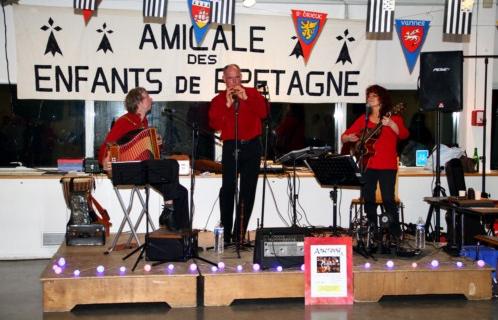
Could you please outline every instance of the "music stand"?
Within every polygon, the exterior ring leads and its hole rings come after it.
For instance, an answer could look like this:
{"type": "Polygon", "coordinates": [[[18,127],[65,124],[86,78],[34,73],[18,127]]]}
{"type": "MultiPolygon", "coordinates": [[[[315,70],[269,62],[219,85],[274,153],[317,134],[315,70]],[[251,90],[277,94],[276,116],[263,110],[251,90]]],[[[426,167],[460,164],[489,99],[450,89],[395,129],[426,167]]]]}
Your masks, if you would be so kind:
{"type": "Polygon", "coordinates": [[[337,228],[337,187],[361,187],[363,183],[362,175],[360,170],[352,156],[346,155],[333,155],[326,157],[321,157],[309,158],[304,161],[307,166],[312,170],[316,179],[322,188],[333,188],[330,193],[333,203],[333,232],[336,232],[337,228]]]}
{"type": "Polygon", "coordinates": [[[296,207],[298,195],[296,191],[296,162],[299,160],[303,160],[307,159],[311,157],[317,157],[323,155],[331,150],[331,146],[317,147],[311,147],[313,146],[291,151],[277,159],[276,162],[282,164],[291,160],[292,160],[293,164],[293,187],[292,194],[293,216],[293,220],[292,227],[297,227],[297,212],[296,207]]]}

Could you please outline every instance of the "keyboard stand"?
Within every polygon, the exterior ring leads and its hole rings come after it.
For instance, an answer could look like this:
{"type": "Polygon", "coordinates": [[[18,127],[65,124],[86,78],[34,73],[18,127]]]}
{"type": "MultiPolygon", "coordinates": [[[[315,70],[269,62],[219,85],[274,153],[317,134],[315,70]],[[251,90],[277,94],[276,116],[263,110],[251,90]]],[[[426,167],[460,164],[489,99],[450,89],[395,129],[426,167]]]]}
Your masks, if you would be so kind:
{"type": "MultiPolygon", "coordinates": [[[[129,186],[114,186],[114,190],[119,202],[124,215],[118,230],[113,239],[112,245],[108,249],[105,253],[106,254],[119,249],[116,249],[117,243],[121,235],[126,223],[130,229],[130,234],[124,247],[125,248],[132,248],[132,240],[134,239],[137,245],[140,247],[141,243],[138,237],[137,231],[144,216],[146,212],[146,203],[142,194],[141,193],[141,188],[148,188],[148,186],[132,186],[131,189],[129,198],[128,205],[126,205],[123,199],[122,192],[123,187],[128,187],[125,189],[129,189],[129,186]],[[133,209],[133,203],[136,195],[139,199],[141,206],[141,211],[134,226],[131,217],[131,213],[133,209]]],[[[152,229],[155,230],[155,227],[149,216],[148,222],[152,229]]]]}

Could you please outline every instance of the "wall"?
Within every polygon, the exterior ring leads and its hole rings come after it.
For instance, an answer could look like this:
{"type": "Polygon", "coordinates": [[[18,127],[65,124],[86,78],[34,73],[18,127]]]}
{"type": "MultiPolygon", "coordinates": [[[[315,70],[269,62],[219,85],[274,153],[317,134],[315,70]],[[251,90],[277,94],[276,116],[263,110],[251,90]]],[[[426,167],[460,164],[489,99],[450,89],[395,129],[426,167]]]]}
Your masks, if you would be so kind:
{"type": "MultiPolygon", "coordinates": [[[[44,177],[8,178],[0,178],[0,203],[2,203],[2,223],[0,227],[2,238],[0,242],[0,259],[16,259],[47,258],[52,256],[58,248],[65,233],[65,227],[70,215],[63,198],[59,177],[44,177]],[[60,241],[50,245],[44,245],[44,236],[46,242],[49,237],[60,241]]],[[[329,188],[321,188],[313,177],[301,177],[297,179],[298,203],[298,224],[304,226],[331,226],[333,222],[333,207],[329,188]]],[[[219,219],[219,207],[218,196],[221,180],[218,176],[196,178],[194,197],[195,210],[193,228],[212,230],[219,219]]],[[[289,199],[288,185],[293,183],[286,176],[268,178],[266,191],[264,227],[280,227],[292,225],[292,204],[289,199]]],[[[428,206],[422,199],[432,194],[433,184],[433,176],[400,176],[399,181],[399,196],[404,204],[405,223],[415,223],[419,217],[426,219],[428,206]]],[[[123,213],[111,184],[107,178],[97,178],[94,197],[107,209],[113,225],[110,233],[116,233],[123,218],[123,213]]],[[[359,190],[339,189],[338,202],[338,226],[349,228],[349,210],[351,199],[359,197],[359,190]]],[[[260,179],[254,207],[249,226],[249,230],[254,230],[261,219],[262,205],[262,179],[260,179]]],[[[149,202],[150,216],[156,228],[159,215],[162,209],[161,197],[153,192],[149,202]]],[[[495,190],[498,190],[498,176],[487,177],[486,190],[496,198],[495,190]]],[[[481,190],[481,176],[468,176],[466,180],[467,187],[472,187],[476,190],[481,190]]],[[[141,210],[137,197],[130,217],[135,222],[141,210]]],[[[181,183],[190,190],[190,177],[181,177],[181,183]]],[[[125,204],[129,204],[129,192],[125,190],[122,194],[125,204]]],[[[446,180],[443,176],[440,183],[448,191],[446,180]]],[[[445,229],[444,213],[442,213],[441,226],[445,229]]],[[[103,253],[111,243],[111,238],[102,249],[103,253]]],[[[141,223],[139,232],[145,232],[145,224],[141,223]]]]}

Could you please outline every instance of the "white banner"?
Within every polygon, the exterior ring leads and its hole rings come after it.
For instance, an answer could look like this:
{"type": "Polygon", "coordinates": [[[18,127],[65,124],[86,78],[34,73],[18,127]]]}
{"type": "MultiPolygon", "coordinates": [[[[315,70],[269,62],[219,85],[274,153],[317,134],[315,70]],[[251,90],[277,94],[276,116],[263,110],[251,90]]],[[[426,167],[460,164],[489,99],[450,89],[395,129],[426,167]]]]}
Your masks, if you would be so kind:
{"type": "Polygon", "coordinates": [[[268,85],[271,101],[305,103],[364,102],[365,88],[374,82],[375,51],[374,42],[366,40],[364,21],[327,20],[307,64],[296,50],[297,38],[290,12],[288,17],[272,16],[237,15],[235,26],[218,26],[213,23],[201,46],[197,45],[191,26],[191,21],[187,13],[168,12],[165,25],[144,22],[141,12],[114,10],[102,10],[85,25],[81,16],[74,13],[73,8],[40,7],[19,5],[14,7],[17,50],[18,98],[25,99],[123,100],[127,91],[137,86],[142,86],[149,90],[155,101],[209,101],[219,91],[224,89],[221,70],[226,64],[237,63],[243,70],[243,82],[248,86],[268,85]]]}

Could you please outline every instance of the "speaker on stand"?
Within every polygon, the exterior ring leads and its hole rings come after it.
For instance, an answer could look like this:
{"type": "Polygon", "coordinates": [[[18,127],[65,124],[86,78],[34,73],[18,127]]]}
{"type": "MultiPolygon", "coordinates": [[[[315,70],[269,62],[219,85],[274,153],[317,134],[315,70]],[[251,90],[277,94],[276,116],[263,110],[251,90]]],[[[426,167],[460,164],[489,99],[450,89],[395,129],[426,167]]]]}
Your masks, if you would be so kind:
{"type": "MultiPolygon", "coordinates": [[[[435,162],[436,171],[435,186],[431,196],[435,197],[446,196],[445,190],[441,185],[440,176],[441,172],[440,161],[441,127],[440,112],[454,112],[463,110],[463,95],[462,91],[463,77],[463,51],[442,51],[440,52],[422,52],[420,58],[420,85],[419,89],[420,107],[421,111],[436,111],[436,144],[435,149],[436,157],[432,157],[435,162]]],[[[436,220],[434,228],[434,235],[433,240],[439,243],[440,237],[440,212],[439,207],[430,206],[425,225],[426,233],[431,225],[432,214],[435,212],[436,220]]]]}

